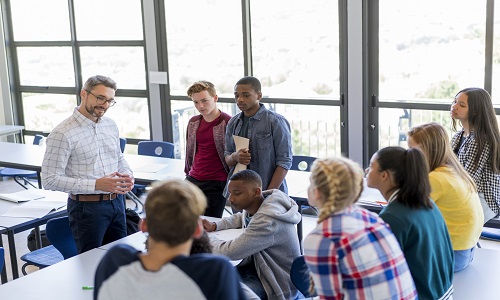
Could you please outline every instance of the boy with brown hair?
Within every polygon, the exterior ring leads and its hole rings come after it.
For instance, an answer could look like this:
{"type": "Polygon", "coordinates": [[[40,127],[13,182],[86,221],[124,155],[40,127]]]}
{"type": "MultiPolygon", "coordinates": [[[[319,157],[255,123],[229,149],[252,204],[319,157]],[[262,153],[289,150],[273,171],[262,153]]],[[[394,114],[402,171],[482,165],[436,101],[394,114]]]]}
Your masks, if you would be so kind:
{"type": "Polygon", "coordinates": [[[145,204],[146,217],[141,224],[141,231],[149,233],[148,246],[148,251],[143,253],[128,245],[121,244],[110,249],[103,258],[96,271],[95,282],[94,299],[184,299],[245,299],[244,295],[239,282],[240,278],[232,264],[225,257],[206,254],[199,254],[189,255],[193,239],[202,236],[203,228],[199,218],[206,208],[206,198],[200,190],[188,181],[173,179],[154,186],[148,195],[145,204]]]}

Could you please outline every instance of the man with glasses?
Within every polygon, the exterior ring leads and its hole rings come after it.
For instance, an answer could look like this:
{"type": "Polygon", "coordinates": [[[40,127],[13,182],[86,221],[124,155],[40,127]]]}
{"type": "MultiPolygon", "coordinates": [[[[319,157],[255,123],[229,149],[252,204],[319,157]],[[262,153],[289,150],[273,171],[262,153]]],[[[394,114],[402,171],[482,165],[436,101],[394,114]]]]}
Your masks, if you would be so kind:
{"type": "Polygon", "coordinates": [[[116,83],[108,77],[97,75],[89,78],[85,83],[80,93],[81,99],[81,105],[75,108],[72,115],[55,127],[46,140],[47,147],[42,166],[42,182],[45,189],[57,190],[69,193],[67,207],[70,224],[79,253],[98,247],[126,236],[127,232],[126,227],[124,195],[133,188],[134,182],[132,172],[120,149],[118,127],[114,121],[104,116],[108,108],[115,104],[116,83]]]}

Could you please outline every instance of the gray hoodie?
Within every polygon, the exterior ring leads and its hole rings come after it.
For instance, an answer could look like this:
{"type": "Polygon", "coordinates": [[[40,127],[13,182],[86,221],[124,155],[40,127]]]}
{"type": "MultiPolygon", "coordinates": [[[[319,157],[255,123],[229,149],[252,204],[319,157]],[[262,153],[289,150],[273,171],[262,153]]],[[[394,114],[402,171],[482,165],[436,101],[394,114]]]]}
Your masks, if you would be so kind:
{"type": "Polygon", "coordinates": [[[227,256],[232,260],[238,260],[253,256],[255,267],[269,299],[295,299],[298,295],[297,290],[290,279],[290,271],[293,260],[300,255],[299,243],[295,226],[301,219],[297,204],[284,193],[279,190],[275,189],[262,192],[265,198],[259,209],[252,217],[249,223],[245,225],[246,211],[222,219],[216,222],[217,230],[240,228],[246,229],[239,237],[229,241],[212,239],[213,252],[227,256]]]}

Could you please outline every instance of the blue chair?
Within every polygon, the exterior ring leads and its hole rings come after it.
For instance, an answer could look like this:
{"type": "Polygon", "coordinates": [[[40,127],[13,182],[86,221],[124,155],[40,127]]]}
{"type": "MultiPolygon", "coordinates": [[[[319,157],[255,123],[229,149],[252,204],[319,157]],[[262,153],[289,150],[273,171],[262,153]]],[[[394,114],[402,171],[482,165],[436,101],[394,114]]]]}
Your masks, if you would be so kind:
{"type": "Polygon", "coordinates": [[[480,236],[483,239],[495,241],[500,241],[500,230],[496,228],[486,228],[484,226],[480,236]]]}
{"type": "Polygon", "coordinates": [[[125,138],[119,138],[120,142],[121,153],[122,152],[123,154],[127,141],[127,139],[125,138]]]}
{"type": "MultiPolygon", "coordinates": [[[[138,144],[138,154],[141,155],[153,156],[157,157],[174,158],[176,154],[174,153],[175,147],[173,143],[161,141],[140,141],[138,144]]],[[[135,184],[134,188],[133,188],[132,192],[138,197],[145,192],[146,186],[141,184],[135,184]]]]}
{"type": "MultiPolygon", "coordinates": [[[[301,221],[297,225],[297,231],[299,242],[301,246],[301,253],[302,251],[302,243],[303,235],[302,222],[302,218],[303,210],[307,210],[309,214],[317,215],[317,209],[308,205],[308,202],[300,198],[295,197],[291,197],[298,205],[298,209],[301,216],[301,221]]],[[[310,172],[312,164],[317,158],[309,156],[292,156],[292,165],[290,169],[291,170],[307,172],[310,172]]]]}
{"type": "Polygon", "coordinates": [[[304,296],[308,298],[311,297],[315,297],[316,293],[312,294],[309,292],[310,284],[310,271],[307,265],[303,256],[298,256],[300,257],[295,258],[293,262],[291,267],[290,276],[291,280],[294,285],[300,292],[304,296]]]}
{"type": "Polygon", "coordinates": [[[65,217],[56,218],[49,220],[46,226],[46,233],[48,239],[51,243],[62,255],[66,259],[70,258],[78,254],[78,251],[72,233],[69,223],[69,219],[66,215],[65,217]]]}
{"type": "MultiPolygon", "coordinates": [[[[0,176],[13,178],[15,181],[17,183],[25,189],[28,189],[27,184],[31,185],[34,188],[38,188],[31,183],[28,179],[36,180],[38,177],[37,172],[12,168],[4,168],[0,170],[0,176]],[[21,182],[23,180],[24,184],[21,182]]],[[[42,135],[35,135],[33,142],[34,145],[38,145],[42,142],[45,137],[42,135]]]]}
{"type": "Polygon", "coordinates": [[[293,170],[310,172],[312,164],[317,158],[316,157],[306,156],[302,156],[294,155],[292,158],[292,166],[290,170],[293,170]]]}
{"type": "Polygon", "coordinates": [[[27,276],[26,267],[29,265],[33,265],[38,267],[41,269],[52,265],[79,254],[70,228],[68,216],[59,218],[55,218],[48,221],[46,227],[46,231],[47,237],[52,244],[50,245],[23,255],[20,259],[26,263],[22,267],[22,273],[27,276]]]}
{"type": "Polygon", "coordinates": [[[175,147],[173,143],[162,141],[140,141],[138,144],[138,154],[141,155],[153,156],[169,158],[174,158],[175,156],[174,151],[175,147]]]}
{"type": "Polygon", "coordinates": [[[0,274],[3,270],[4,264],[4,248],[0,247],[0,274]]]}

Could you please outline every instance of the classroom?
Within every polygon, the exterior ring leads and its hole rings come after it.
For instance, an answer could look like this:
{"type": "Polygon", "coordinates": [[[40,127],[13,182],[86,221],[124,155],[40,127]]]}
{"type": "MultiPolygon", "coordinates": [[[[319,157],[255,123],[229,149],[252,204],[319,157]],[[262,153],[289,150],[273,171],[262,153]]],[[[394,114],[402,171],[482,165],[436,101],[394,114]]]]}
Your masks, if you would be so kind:
{"type": "MultiPolygon", "coordinates": [[[[479,123],[461,116],[458,105],[463,97],[473,99],[466,88],[476,88],[486,93],[493,114],[480,129],[488,133],[479,139],[479,149],[490,147],[495,154],[500,108],[500,2],[493,0],[464,1],[326,0],[311,1],[215,0],[178,1],[174,0],[0,0],[0,186],[0,194],[38,189],[61,190],[54,176],[43,178],[59,156],[45,157],[45,149],[53,149],[55,127],[76,112],[75,108],[90,101],[109,106],[104,111],[124,144],[119,156],[129,164],[136,186],[124,204],[142,213],[150,184],[169,178],[186,179],[203,189],[202,173],[197,168],[192,175],[188,169],[199,160],[191,155],[199,141],[190,131],[193,119],[203,113],[195,96],[201,90],[189,90],[197,82],[205,85],[231,132],[225,131],[224,147],[210,161],[222,159],[216,179],[224,184],[217,186],[219,198],[227,202],[206,216],[232,217],[235,208],[230,206],[227,181],[233,173],[232,168],[244,160],[247,153],[240,153],[236,143],[226,146],[242,125],[228,120],[235,115],[248,116],[238,99],[247,95],[236,88],[248,76],[259,80],[258,102],[269,115],[276,116],[283,127],[289,142],[285,148],[274,137],[268,138],[261,154],[251,139],[248,147],[255,156],[271,155],[287,184],[275,184],[273,174],[263,170],[267,158],[246,162],[261,176],[263,185],[281,190],[297,202],[302,221],[295,225],[300,242],[298,251],[307,258],[306,238],[316,228],[322,209],[308,205],[311,161],[303,173],[291,157],[318,158],[347,157],[365,171],[364,191],[357,205],[377,213],[389,202],[379,181],[368,187],[369,174],[380,150],[389,147],[414,148],[410,140],[414,130],[425,124],[438,124],[444,128],[450,148],[468,175],[460,171],[473,194],[477,194],[485,217],[476,242],[474,259],[465,270],[453,274],[454,299],[466,299],[471,295],[497,298],[491,278],[493,261],[500,263],[500,173],[494,153],[489,175],[495,183],[479,182],[475,159],[471,168],[459,150],[479,123]],[[168,142],[172,147],[167,158],[141,157],[139,143],[148,141],[168,142]],[[88,80],[98,74],[112,79],[111,91],[96,90],[88,80]],[[32,174],[28,183],[3,175],[2,168],[16,168],[32,174]],[[216,91],[215,99],[210,90],[211,83],[216,91]]],[[[8,210],[17,205],[0,200],[0,234],[5,253],[0,296],[2,300],[2,287],[50,268],[27,267],[28,275],[23,275],[21,256],[30,252],[26,245],[27,235],[34,229],[36,248],[42,247],[39,232],[50,219],[67,216],[65,209],[32,218],[8,216],[8,210]]],[[[90,264],[95,267],[110,247],[99,245],[98,259],[90,264]]],[[[143,239],[137,238],[128,244],[141,250],[143,239]]],[[[130,174],[117,171],[126,184],[130,174]]],[[[102,116],[101,111],[86,111],[92,116],[102,116]]],[[[93,276],[95,271],[88,269],[85,276],[93,276]]],[[[432,186],[432,165],[428,171],[432,186]]],[[[68,191],[64,195],[59,201],[66,202],[68,191]]],[[[416,147],[425,154],[422,144],[416,147]]],[[[77,284],[93,286],[93,282],[77,284]]],[[[456,239],[450,234],[453,247],[456,239]]]]}

